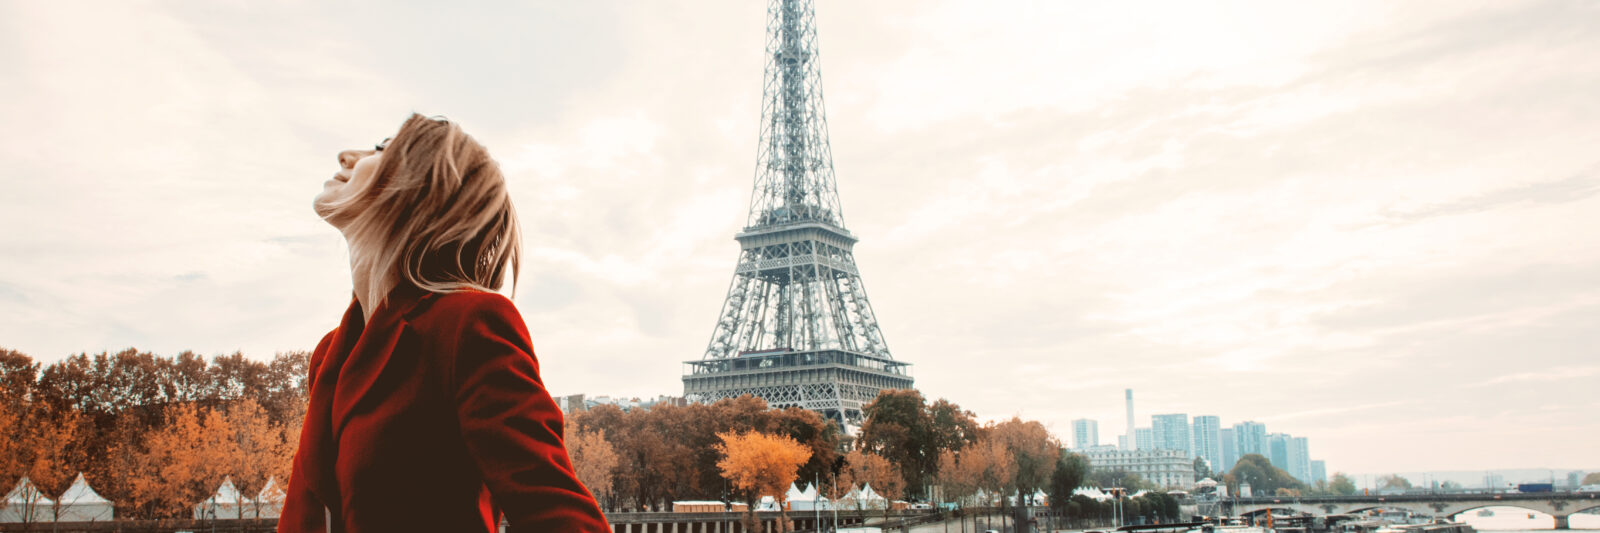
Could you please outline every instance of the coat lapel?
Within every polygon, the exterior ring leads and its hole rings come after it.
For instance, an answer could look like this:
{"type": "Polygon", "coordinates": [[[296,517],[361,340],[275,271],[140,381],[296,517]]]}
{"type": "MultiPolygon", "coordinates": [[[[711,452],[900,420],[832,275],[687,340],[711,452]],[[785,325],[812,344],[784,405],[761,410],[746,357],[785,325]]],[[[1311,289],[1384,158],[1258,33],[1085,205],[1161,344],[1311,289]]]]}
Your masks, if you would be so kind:
{"type": "Polygon", "coordinates": [[[412,357],[417,344],[405,317],[416,304],[432,294],[415,287],[403,286],[392,291],[372,315],[370,323],[365,322],[359,301],[353,299],[333,337],[319,367],[315,369],[304,434],[300,446],[314,451],[316,467],[304,469],[301,474],[307,477],[307,485],[327,507],[332,517],[341,516],[342,503],[336,469],[340,434],[352,415],[381,401],[381,391],[374,390],[379,377],[393,357],[412,357]]]}

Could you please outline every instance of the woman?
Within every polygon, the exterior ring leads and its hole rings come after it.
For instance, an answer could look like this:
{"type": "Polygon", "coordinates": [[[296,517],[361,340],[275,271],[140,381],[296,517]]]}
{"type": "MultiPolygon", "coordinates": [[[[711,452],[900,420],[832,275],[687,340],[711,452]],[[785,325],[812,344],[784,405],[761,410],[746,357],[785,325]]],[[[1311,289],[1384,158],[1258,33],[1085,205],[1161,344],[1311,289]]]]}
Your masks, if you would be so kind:
{"type": "Polygon", "coordinates": [[[562,441],[563,417],[543,386],[525,325],[511,301],[497,293],[509,270],[514,284],[519,267],[520,234],[503,175],[484,147],[447,121],[412,115],[393,138],[374,149],[339,153],[341,169],[314,200],[316,212],[345,235],[350,253],[355,296],[340,325],[320,341],[310,361],[310,402],[278,528],[280,532],[496,531],[502,515],[516,531],[611,531],[590,493],[577,481],[562,441]]]}

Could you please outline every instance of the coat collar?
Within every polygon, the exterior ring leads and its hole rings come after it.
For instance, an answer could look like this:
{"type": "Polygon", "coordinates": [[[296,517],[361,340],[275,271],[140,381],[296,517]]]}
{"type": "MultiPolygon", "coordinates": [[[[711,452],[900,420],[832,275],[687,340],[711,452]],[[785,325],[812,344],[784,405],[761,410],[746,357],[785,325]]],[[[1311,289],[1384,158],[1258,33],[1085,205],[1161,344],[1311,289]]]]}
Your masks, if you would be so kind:
{"type": "MultiPolygon", "coordinates": [[[[419,304],[431,299],[436,293],[408,284],[402,284],[393,288],[373,312],[370,320],[374,323],[392,323],[394,318],[410,318],[419,308],[419,304]]],[[[364,316],[364,311],[359,300],[352,292],[352,299],[339,329],[356,332],[357,336],[365,329],[367,319],[364,316]]]]}

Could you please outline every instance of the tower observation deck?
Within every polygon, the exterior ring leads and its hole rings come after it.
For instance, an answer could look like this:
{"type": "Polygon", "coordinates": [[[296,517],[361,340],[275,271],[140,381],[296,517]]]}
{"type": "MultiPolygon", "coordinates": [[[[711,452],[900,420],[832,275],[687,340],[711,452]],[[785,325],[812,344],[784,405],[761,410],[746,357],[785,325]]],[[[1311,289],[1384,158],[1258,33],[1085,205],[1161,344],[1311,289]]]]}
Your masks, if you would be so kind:
{"type": "Polygon", "coordinates": [[[824,116],[812,0],[770,0],[763,103],[754,185],[746,227],[735,237],[742,248],[727,296],[703,359],[685,362],[684,385],[686,399],[707,402],[749,394],[765,399],[772,407],[801,406],[843,423],[859,423],[862,406],[872,401],[881,390],[913,387],[910,364],[892,358],[867,296],[851,251],[857,240],[844,226],[824,116]]]}

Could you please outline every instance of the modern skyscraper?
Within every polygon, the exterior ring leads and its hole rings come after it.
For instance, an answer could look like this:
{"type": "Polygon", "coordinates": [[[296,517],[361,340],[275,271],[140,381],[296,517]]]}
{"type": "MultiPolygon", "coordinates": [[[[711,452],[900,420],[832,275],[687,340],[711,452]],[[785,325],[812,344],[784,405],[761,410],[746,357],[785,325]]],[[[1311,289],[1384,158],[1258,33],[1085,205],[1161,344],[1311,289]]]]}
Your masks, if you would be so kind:
{"type": "Polygon", "coordinates": [[[1222,466],[1218,467],[1213,467],[1213,471],[1219,474],[1229,471],[1237,461],[1240,455],[1238,451],[1238,445],[1234,430],[1231,428],[1224,428],[1219,430],[1219,438],[1221,445],[1222,466]]]}
{"type": "Polygon", "coordinates": [[[1223,465],[1220,420],[1219,416],[1203,415],[1193,417],[1191,436],[1193,444],[1191,450],[1194,455],[1204,459],[1211,470],[1226,469],[1223,465]]]}
{"type": "Polygon", "coordinates": [[[1088,419],[1080,419],[1072,421],[1073,435],[1073,448],[1080,450],[1086,450],[1099,444],[1097,421],[1088,419]]]}
{"type": "Polygon", "coordinates": [[[1266,436],[1267,451],[1266,455],[1270,462],[1273,466],[1283,470],[1288,471],[1289,455],[1288,447],[1291,438],[1288,434],[1280,433],[1271,433],[1266,436]]]}
{"type": "Polygon", "coordinates": [[[1291,437],[1286,442],[1286,469],[1290,475],[1303,482],[1312,483],[1311,462],[1309,458],[1309,446],[1307,437],[1291,437]]]}
{"type": "Polygon", "coordinates": [[[1135,450],[1139,449],[1136,433],[1133,393],[1132,389],[1125,389],[1126,417],[1126,440],[1123,446],[1123,450],[1135,450]]]}
{"type": "Polygon", "coordinates": [[[1245,455],[1254,454],[1266,456],[1270,459],[1270,451],[1267,447],[1265,425],[1258,422],[1247,421],[1238,423],[1233,426],[1236,449],[1239,459],[1245,455]]]}
{"type": "Polygon", "coordinates": [[[1307,483],[1316,484],[1326,484],[1328,480],[1326,473],[1326,468],[1325,461],[1321,460],[1310,461],[1311,479],[1307,483]]]}
{"type": "Polygon", "coordinates": [[[848,425],[859,423],[862,406],[873,401],[882,390],[913,388],[909,364],[892,358],[869,301],[852,250],[858,239],[845,228],[836,183],[824,113],[814,9],[811,0],[772,0],[769,5],[764,92],[754,185],[746,226],[735,236],[741,248],[730,287],[706,351],[701,360],[686,361],[687,371],[683,378],[686,399],[707,402],[749,394],[762,398],[773,407],[799,406],[848,425]]]}
{"type": "Polygon", "coordinates": [[[1134,444],[1136,450],[1156,450],[1154,434],[1151,428],[1145,428],[1135,428],[1135,435],[1134,444]]]}
{"type": "Polygon", "coordinates": [[[1191,460],[1194,456],[1191,446],[1190,424],[1187,414],[1178,414],[1152,415],[1152,429],[1154,433],[1154,444],[1157,449],[1161,449],[1181,451],[1189,455],[1191,460]]]}

